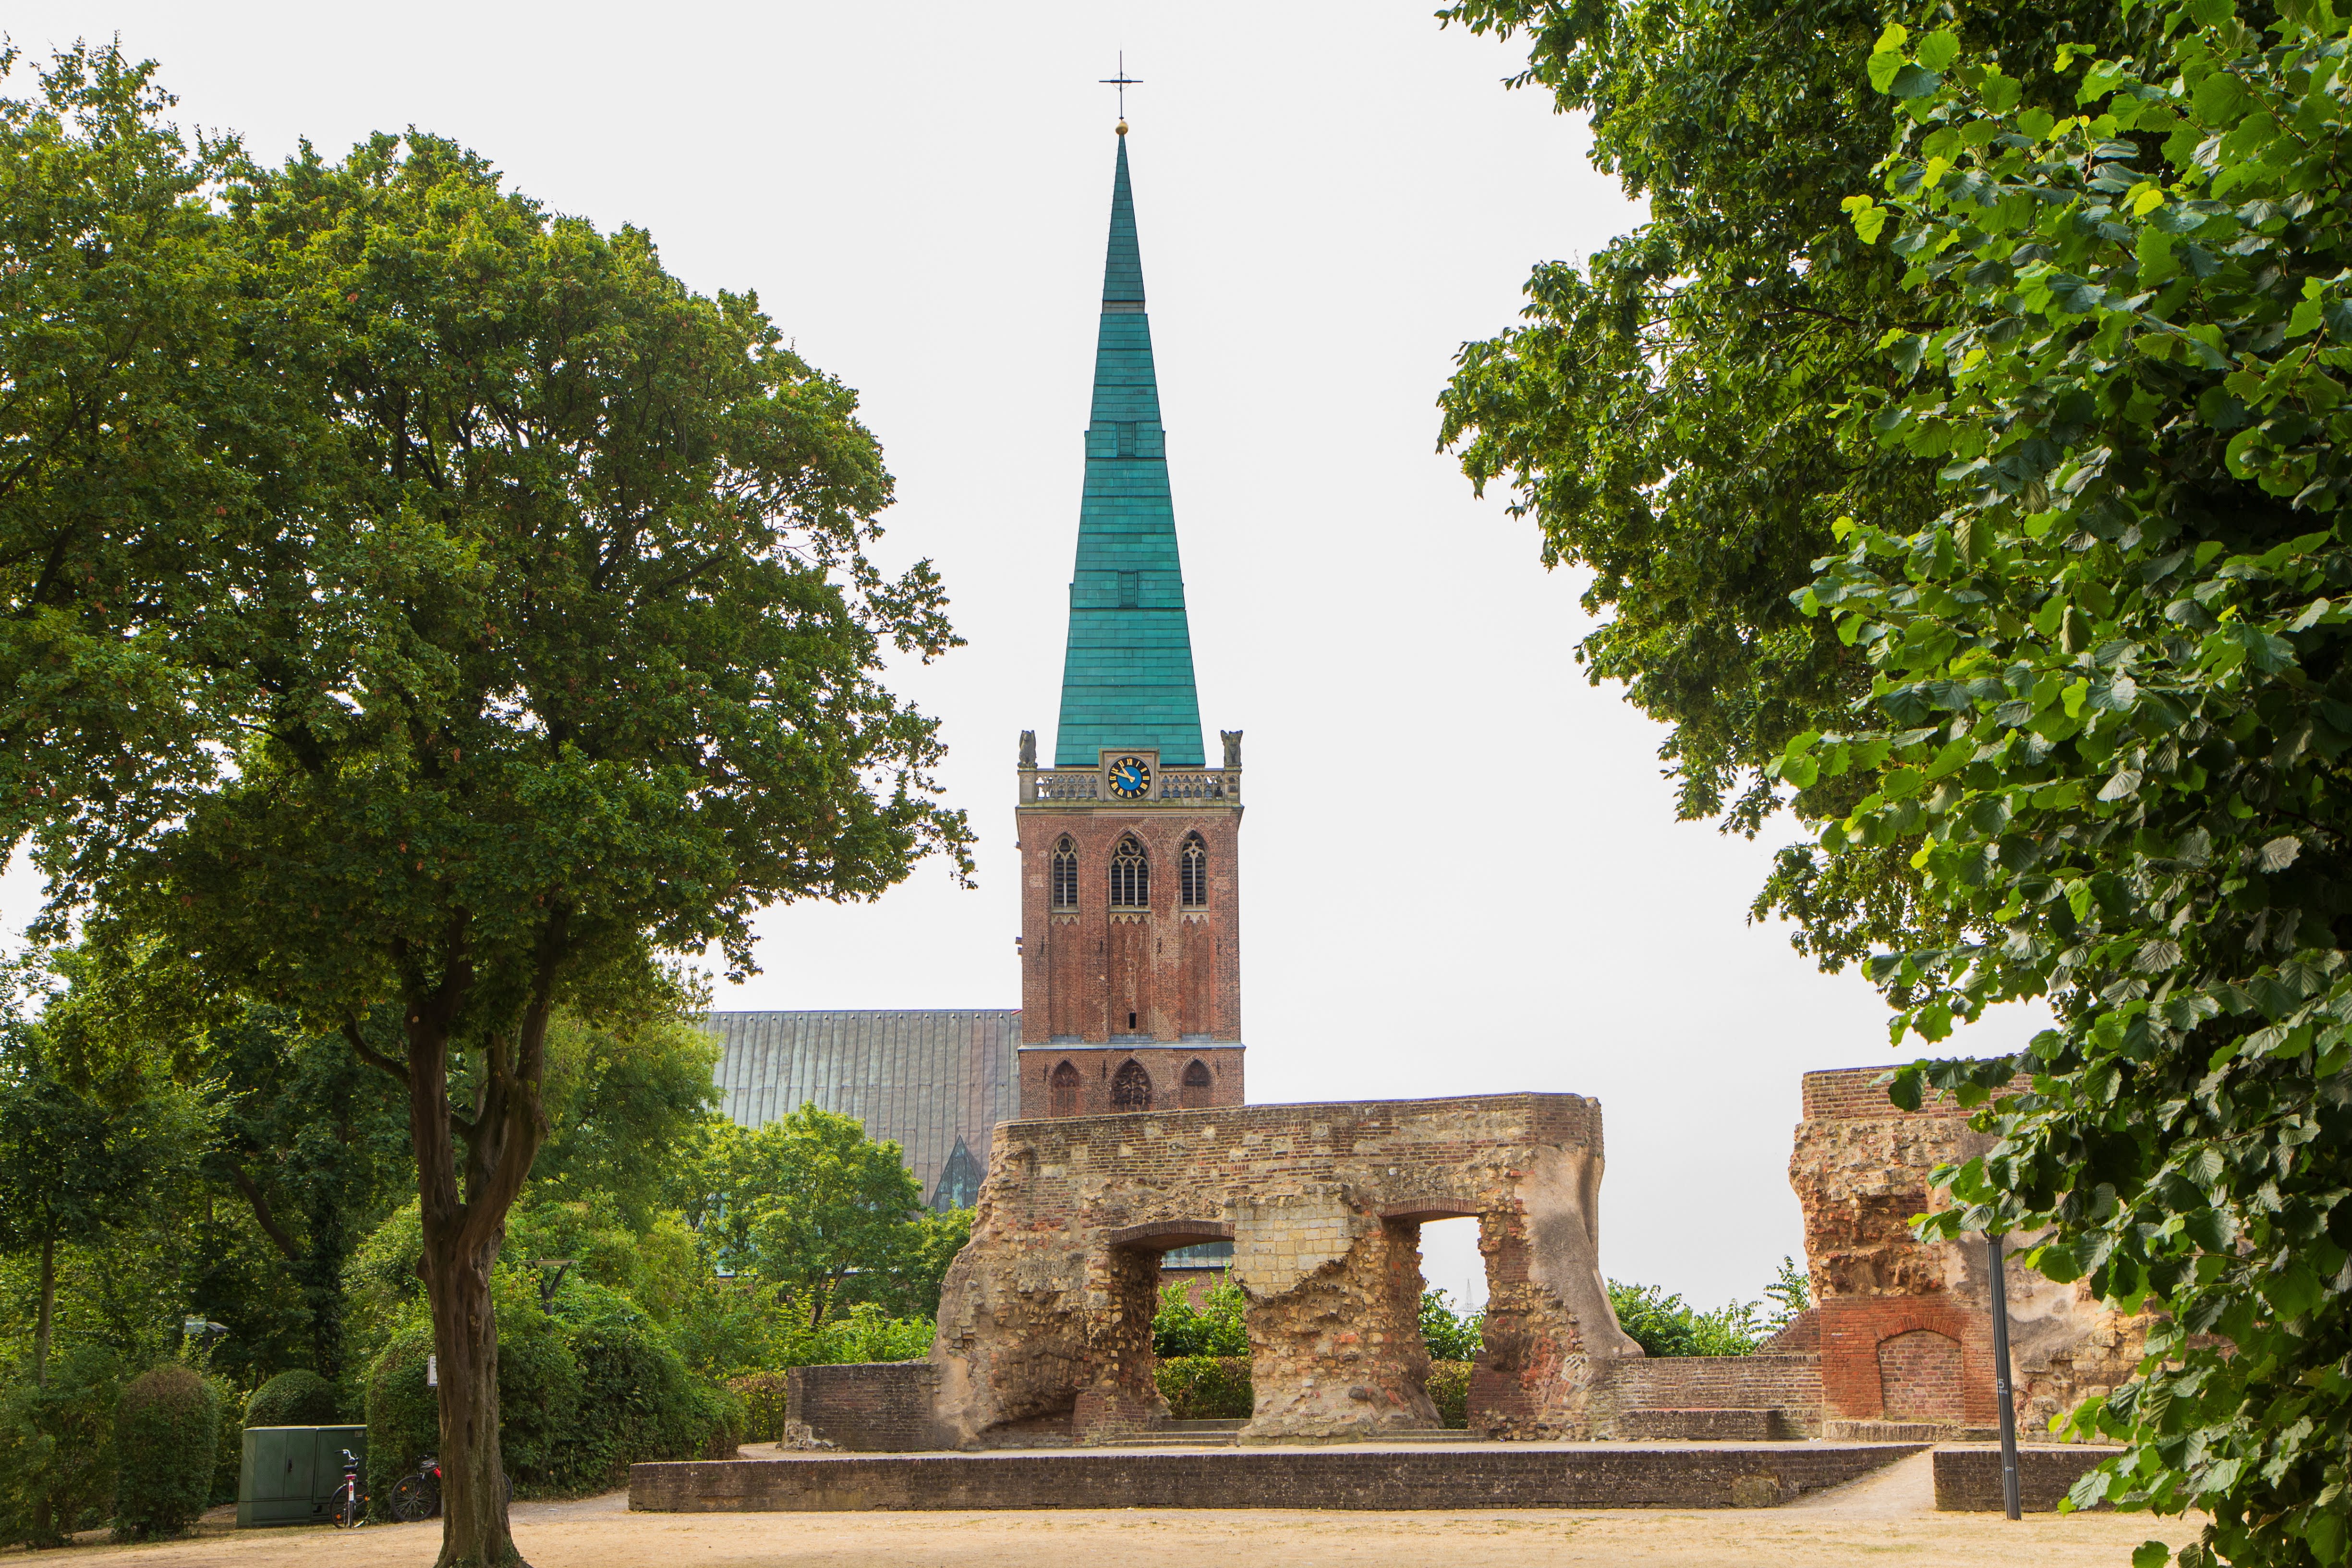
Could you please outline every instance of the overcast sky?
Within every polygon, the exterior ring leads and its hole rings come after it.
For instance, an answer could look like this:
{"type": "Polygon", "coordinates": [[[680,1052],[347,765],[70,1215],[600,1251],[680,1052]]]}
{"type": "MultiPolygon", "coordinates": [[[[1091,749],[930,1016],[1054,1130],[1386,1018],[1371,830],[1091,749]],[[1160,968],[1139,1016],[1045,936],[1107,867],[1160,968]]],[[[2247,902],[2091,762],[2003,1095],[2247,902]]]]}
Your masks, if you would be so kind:
{"type": "MultiPolygon", "coordinates": [[[[764,974],[719,995],[720,1007],[994,1007],[1018,1005],[1013,812],[1017,731],[1053,740],[1112,164],[1115,66],[1125,50],[1132,168],[1205,728],[1246,731],[1243,991],[1251,1100],[1260,1102],[1540,1090],[1595,1095],[1606,1108],[1603,1267],[1712,1303],[1756,1295],[1802,1232],[1785,1173],[1804,1069],[1893,1062],[1877,996],[1857,976],[1825,977],[1744,913],[1771,850],[1675,821],[1655,752],[1664,732],[1579,672],[1580,576],[1541,569],[1533,526],[1480,500],[1435,446],[1435,399],[1458,345],[1509,324],[1533,262],[1585,256],[1642,216],[1586,160],[1584,127],[1499,84],[1524,55],[1432,21],[1433,0],[1171,5],[443,4],[362,6],[16,0],[5,26],[29,53],[111,36],[160,63],[184,123],[237,130],[266,158],[413,125],[467,142],[555,211],[650,229],[671,268],[698,290],[751,289],[805,356],[857,388],[899,485],[885,554],[938,562],[970,646],[900,685],[945,724],[948,790],[979,830],[979,889],[962,892],[935,866],[871,906],[782,909],[762,921],[764,974]]],[[[1459,1294],[1478,1266],[1464,1221],[1429,1237],[1426,1273],[1459,1294]]],[[[2021,1013],[1980,1025],[1962,1048],[2008,1049],[2042,1023],[2021,1013]]],[[[0,890],[12,931],[38,899],[20,870],[0,890]]]]}

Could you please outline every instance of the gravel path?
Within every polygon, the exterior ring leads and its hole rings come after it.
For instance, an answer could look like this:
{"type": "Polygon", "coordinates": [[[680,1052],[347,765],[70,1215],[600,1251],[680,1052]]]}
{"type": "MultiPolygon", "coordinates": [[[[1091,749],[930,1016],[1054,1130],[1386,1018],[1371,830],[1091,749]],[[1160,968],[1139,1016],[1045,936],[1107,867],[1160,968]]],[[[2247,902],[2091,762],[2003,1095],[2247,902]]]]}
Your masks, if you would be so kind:
{"type": "MultiPolygon", "coordinates": [[[[1759,1510],[1536,1510],[1381,1513],[1255,1510],[1098,1510],[675,1515],[628,1512],[624,1492],[573,1502],[516,1504],[516,1539],[534,1568],[740,1568],[785,1564],[824,1568],[1065,1568],[1150,1559],[1213,1561],[1222,1568],[1969,1568],[2030,1563],[2034,1568],[2123,1568],[2133,1547],[2154,1535],[2176,1547],[2194,1536],[2194,1523],[2110,1515],[2032,1516],[2014,1525],[1995,1515],[1935,1514],[1924,1457],[1783,1509],[1759,1510]]],[[[438,1522],[337,1532],[319,1527],[211,1534],[201,1539],[137,1547],[96,1546],[46,1555],[43,1561],[141,1568],[430,1568],[438,1542],[438,1522]]]]}

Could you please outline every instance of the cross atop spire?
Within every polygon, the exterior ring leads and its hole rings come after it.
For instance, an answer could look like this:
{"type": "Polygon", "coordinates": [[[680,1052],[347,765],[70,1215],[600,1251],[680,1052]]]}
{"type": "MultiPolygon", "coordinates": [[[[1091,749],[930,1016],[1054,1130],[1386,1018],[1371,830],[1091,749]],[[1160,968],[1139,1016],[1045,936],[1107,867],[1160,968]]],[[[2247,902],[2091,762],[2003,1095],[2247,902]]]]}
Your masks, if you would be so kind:
{"type": "Polygon", "coordinates": [[[1090,424],[1086,434],[1086,468],[1062,697],[1055,745],[1055,767],[1095,767],[1103,747],[1158,749],[1163,765],[1201,766],[1204,761],[1192,660],[1125,141],[1118,145],[1090,424]]]}
{"type": "Polygon", "coordinates": [[[1140,79],[1132,79],[1125,73],[1122,49],[1119,53],[1118,74],[1111,79],[1098,79],[1102,84],[1115,86],[1118,91],[1119,134],[1125,135],[1124,92],[1125,85],[1140,85],[1140,79]]]}

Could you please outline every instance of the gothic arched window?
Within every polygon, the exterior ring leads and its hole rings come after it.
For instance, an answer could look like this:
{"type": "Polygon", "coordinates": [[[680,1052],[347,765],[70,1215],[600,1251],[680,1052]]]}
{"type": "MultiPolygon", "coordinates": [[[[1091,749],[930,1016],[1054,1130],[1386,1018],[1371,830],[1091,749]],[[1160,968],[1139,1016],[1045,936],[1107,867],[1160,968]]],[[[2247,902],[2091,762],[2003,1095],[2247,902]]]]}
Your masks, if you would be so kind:
{"type": "Polygon", "coordinates": [[[1065,834],[1055,845],[1050,857],[1051,907],[1057,910],[1076,909],[1078,902],[1078,879],[1077,852],[1071,838],[1065,834]]]}
{"type": "Polygon", "coordinates": [[[1077,1112],[1080,1074],[1071,1062],[1065,1060],[1055,1068],[1050,1077],[1050,1114],[1056,1117],[1075,1116],[1077,1112]]]}
{"type": "Polygon", "coordinates": [[[1195,1059],[1186,1068],[1181,1080],[1181,1101],[1183,1109],[1205,1109],[1210,1103],[1212,1082],[1210,1071],[1202,1061],[1195,1059]]]}
{"type": "Polygon", "coordinates": [[[1149,868],[1144,849],[1132,834],[1122,837],[1113,853],[1109,868],[1109,904],[1114,908],[1148,908],[1150,904],[1149,868]]]}
{"type": "Polygon", "coordinates": [[[1150,1110],[1152,1100],[1152,1087],[1148,1072],[1139,1061],[1129,1058],[1113,1076],[1111,1089],[1112,1109],[1116,1113],[1150,1110]]]}
{"type": "Polygon", "coordinates": [[[1205,844],[1198,833],[1187,834],[1181,851],[1180,878],[1182,906],[1186,908],[1204,908],[1208,902],[1208,874],[1205,844]]]}

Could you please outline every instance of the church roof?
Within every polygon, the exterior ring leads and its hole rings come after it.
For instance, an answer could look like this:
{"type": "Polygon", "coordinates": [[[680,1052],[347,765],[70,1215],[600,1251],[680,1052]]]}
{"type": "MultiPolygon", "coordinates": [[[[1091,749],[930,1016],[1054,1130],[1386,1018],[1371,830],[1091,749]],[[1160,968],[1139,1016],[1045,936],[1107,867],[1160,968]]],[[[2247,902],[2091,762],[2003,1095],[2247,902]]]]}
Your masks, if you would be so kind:
{"type": "Polygon", "coordinates": [[[1158,748],[1163,763],[1198,766],[1205,761],[1130,184],[1125,134],[1118,149],[1076,567],[1070,588],[1070,621],[1055,749],[1055,766],[1091,767],[1104,747],[1158,748]]]}
{"type": "Polygon", "coordinates": [[[807,1102],[861,1121],[871,1139],[897,1141],[930,1203],[959,1144],[980,1150],[982,1164],[996,1124],[1017,1116],[1018,1010],[858,1010],[851,1011],[711,1012],[704,1026],[719,1037],[723,1054],[715,1074],[725,1115],[748,1129],[780,1119],[807,1102]]]}

